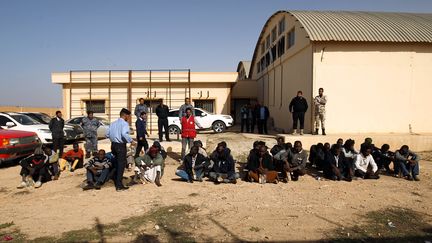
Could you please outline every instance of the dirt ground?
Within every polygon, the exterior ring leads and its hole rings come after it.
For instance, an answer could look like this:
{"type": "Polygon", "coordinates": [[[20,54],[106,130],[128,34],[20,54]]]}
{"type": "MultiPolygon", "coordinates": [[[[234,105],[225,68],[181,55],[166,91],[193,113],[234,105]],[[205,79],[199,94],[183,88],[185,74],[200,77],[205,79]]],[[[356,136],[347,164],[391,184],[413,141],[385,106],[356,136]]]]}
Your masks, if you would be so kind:
{"type": "MultiPolygon", "coordinates": [[[[177,180],[175,171],[179,163],[169,156],[162,182],[163,186],[159,188],[151,184],[137,185],[124,192],[116,192],[111,181],[99,191],[83,191],[79,186],[85,178],[84,170],[62,173],[60,180],[47,183],[38,189],[15,189],[19,182],[19,166],[0,167],[0,235],[25,240],[38,238],[40,242],[50,240],[71,241],[96,240],[98,236],[82,235],[78,238],[64,238],[68,232],[85,229],[91,229],[96,225],[104,225],[114,233],[105,237],[108,242],[220,241],[313,241],[339,239],[343,240],[363,239],[403,241],[417,241],[419,236],[423,239],[432,240],[432,183],[431,179],[432,162],[421,160],[421,182],[413,182],[382,175],[380,180],[356,180],[350,183],[318,180],[312,175],[306,175],[297,182],[261,185],[240,181],[235,185],[215,185],[210,182],[188,184],[177,180]],[[1,233],[2,225],[13,222],[14,231],[1,233]],[[130,228],[121,228],[128,224],[130,228]]],[[[208,150],[212,150],[217,142],[226,140],[236,159],[243,162],[253,141],[259,138],[265,140],[270,147],[275,144],[274,137],[232,133],[225,133],[218,135],[204,135],[208,150]]],[[[431,153],[423,153],[424,158],[431,159],[431,153]]],[[[134,172],[127,172],[128,177],[134,172]]]]}

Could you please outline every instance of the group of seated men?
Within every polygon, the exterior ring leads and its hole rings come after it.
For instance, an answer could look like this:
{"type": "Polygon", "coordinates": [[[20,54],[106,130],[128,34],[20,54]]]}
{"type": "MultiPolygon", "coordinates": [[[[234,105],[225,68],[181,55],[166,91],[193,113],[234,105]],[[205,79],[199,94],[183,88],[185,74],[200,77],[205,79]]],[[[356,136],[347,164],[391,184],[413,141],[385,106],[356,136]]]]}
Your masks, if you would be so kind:
{"type": "MultiPolygon", "coordinates": [[[[290,180],[296,181],[306,173],[307,161],[319,171],[323,171],[324,177],[331,180],[338,180],[350,181],[354,178],[371,179],[380,179],[379,174],[385,172],[389,174],[411,180],[419,181],[419,156],[410,150],[408,146],[404,145],[397,151],[391,153],[389,144],[382,145],[380,149],[374,146],[371,138],[366,138],[359,152],[354,149],[355,141],[351,139],[346,140],[345,144],[341,138],[333,145],[319,143],[310,147],[310,155],[303,149],[301,141],[295,141],[294,146],[290,143],[285,143],[283,137],[278,137],[276,145],[269,151],[264,141],[255,141],[249,153],[246,166],[243,171],[245,181],[263,183],[277,183],[281,181],[286,183],[290,180]],[[389,168],[393,162],[393,169],[389,168]]],[[[68,170],[72,172],[76,169],[85,168],[87,180],[83,190],[95,189],[99,190],[105,182],[109,180],[114,169],[115,159],[112,154],[101,150],[91,159],[84,163],[84,153],[75,142],[72,149],[64,154],[61,159],[49,146],[37,148],[31,156],[25,158],[20,161],[22,181],[17,188],[23,188],[31,186],[38,188],[45,182],[58,179],[62,171],[68,170]]],[[[239,176],[235,169],[235,161],[226,143],[221,141],[209,156],[199,140],[194,142],[193,146],[176,171],[176,175],[185,181],[192,183],[196,181],[202,182],[204,177],[207,177],[216,184],[225,183],[231,183],[236,184],[239,176]]],[[[135,173],[129,185],[141,183],[153,183],[158,186],[162,186],[161,179],[164,173],[165,161],[167,154],[159,142],[155,141],[153,145],[142,155],[135,159],[135,173]]]]}
{"type": "Polygon", "coordinates": [[[176,175],[185,181],[192,183],[196,181],[202,182],[204,177],[207,177],[216,184],[225,183],[231,183],[236,184],[239,177],[238,173],[235,172],[235,162],[231,154],[231,150],[227,146],[226,142],[220,142],[214,151],[209,156],[203,146],[202,141],[194,141],[194,143],[189,153],[184,157],[183,162],[176,170],[176,175]]]}
{"type": "Polygon", "coordinates": [[[83,167],[84,155],[83,150],[79,148],[78,142],[73,144],[73,149],[63,154],[62,158],[59,158],[58,154],[48,146],[45,146],[36,148],[33,154],[25,158],[20,161],[21,169],[20,173],[22,180],[18,187],[20,189],[31,186],[37,188],[41,187],[43,183],[53,180],[58,180],[62,171],[69,170],[72,172],[76,169],[83,167]]]}
{"type": "Polygon", "coordinates": [[[408,180],[412,180],[419,181],[419,156],[410,150],[408,145],[404,145],[397,151],[391,153],[389,144],[384,144],[379,148],[375,147],[371,138],[366,138],[360,147],[360,153],[354,149],[355,141],[351,139],[346,140],[345,144],[342,139],[338,139],[337,143],[332,145],[319,143],[311,146],[309,160],[314,167],[323,171],[326,178],[333,180],[340,180],[351,181],[353,177],[367,179],[380,179],[379,174],[384,172],[395,177],[402,177],[408,180]],[[393,169],[389,168],[393,162],[393,169]]]}

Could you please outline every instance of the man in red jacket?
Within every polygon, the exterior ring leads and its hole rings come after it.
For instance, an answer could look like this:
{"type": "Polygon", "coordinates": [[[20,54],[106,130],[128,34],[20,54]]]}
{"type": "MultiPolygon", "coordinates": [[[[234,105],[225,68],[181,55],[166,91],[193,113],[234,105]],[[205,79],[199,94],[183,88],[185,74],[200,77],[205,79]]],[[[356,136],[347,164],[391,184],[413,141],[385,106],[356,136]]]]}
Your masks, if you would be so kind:
{"type": "Polygon", "coordinates": [[[181,159],[183,160],[186,150],[186,145],[188,148],[189,151],[193,145],[194,139],[196,137],[196,133],[195,124],[200,128],[202,128],[200,124],[196,122],[195,118],[192,114],[192,112],[191,108],[187,108],[186,111],[186,116],[181,117],[182,132],[181,137],[182,135],[182,144],[181,159]]]}

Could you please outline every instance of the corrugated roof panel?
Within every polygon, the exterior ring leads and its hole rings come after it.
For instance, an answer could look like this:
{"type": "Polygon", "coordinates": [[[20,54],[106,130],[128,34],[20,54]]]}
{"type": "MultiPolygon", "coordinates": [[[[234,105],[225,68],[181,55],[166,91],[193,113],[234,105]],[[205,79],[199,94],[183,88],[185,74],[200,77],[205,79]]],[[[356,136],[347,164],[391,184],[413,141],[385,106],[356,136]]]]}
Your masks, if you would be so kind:
{"type": "Polygon", "coordinates": [[[355,41],[378,42],[419,42],[432,43],[432,14],[402,13],[372,12],[346,11],[288,11],[302,24],[312,41],[355,41]]]}

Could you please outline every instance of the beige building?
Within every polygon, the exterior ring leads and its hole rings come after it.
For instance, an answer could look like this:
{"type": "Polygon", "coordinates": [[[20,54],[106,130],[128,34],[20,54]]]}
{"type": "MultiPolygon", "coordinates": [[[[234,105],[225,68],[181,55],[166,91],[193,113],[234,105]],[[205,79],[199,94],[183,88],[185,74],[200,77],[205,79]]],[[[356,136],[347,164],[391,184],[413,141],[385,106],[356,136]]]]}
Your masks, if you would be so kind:
{"type": "Polygon", "coordinates": [[[289,102],[301,89],[311,108],[306,115],[305,130],[310,133],[313,129],[312,102],[320,87],[324,88],[328,101],[326,109],[327,115],[326,130],[331,133],[357,133],[370,132],[385,133],[432,132],[430,106],[427,97],[432,87],[432,14],[392,13],[358,12],[279,11],[272,15],[265,24],[258,39],[250,66],[244,67],[239,63],[239,76],[251,82],[257,82],[258,101],[268,106],[276,127],[288,132],[292,131],[292,119],[288,109],[289,102]]]}
{"type": "Polygon", "coordinates": [[[164,70],[128,71],[76,71],[52,73],[52,82],[62,85],[64,114],[66,118],[75,117],[85,115],[88,109],[94,110],[96,116],[103,117],[111,121],[117,119],[122,108],[128,108],[133,111],[140,98],[144,98],[147,105],[152,108],[149,120],[153,130],[157,129],[157,118],[153,112],[161,99],[171,108],[179,108],[184,102],[185,97],[191,97],[193,103],[196,107],[200,107],[212,112],[220,114],[230,114],[231,100],[231,89],[237,78],[237,72],[191,72],[187,70],[164,70]]]}

